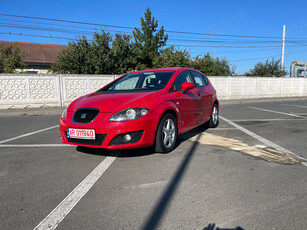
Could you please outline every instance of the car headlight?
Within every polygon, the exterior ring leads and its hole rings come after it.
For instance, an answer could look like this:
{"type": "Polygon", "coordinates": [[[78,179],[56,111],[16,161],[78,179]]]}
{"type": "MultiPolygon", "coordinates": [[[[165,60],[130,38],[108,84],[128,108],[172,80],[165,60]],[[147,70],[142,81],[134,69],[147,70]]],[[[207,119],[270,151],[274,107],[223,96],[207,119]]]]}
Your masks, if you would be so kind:
{"type": "Polygon", "coordinates": [[[66,119],[67,112],[67,108],[69,107],[66,107],[62,113],[61,118],[66,119]]]}
{"type": "Polygon", "coordinates": [[[109,120],[112,121],[121,121],[134,120],[139,118],[147,114],[150,110],[145,108],[130,108],[123,110],[119,112],[112,116],[109,120]]]}

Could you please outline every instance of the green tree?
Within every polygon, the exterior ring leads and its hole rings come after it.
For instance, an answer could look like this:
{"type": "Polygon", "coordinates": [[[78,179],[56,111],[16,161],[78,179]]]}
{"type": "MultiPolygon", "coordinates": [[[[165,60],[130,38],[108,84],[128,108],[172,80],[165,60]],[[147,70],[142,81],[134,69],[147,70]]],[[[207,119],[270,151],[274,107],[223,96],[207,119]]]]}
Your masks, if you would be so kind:
{"type": "Polygon", "coordinates": [[[26,54],[23,52],[21,52],[18,46],[9,45],[7,46],[0,46],[0,73],[14,73],[16,69],[22,69],[26,66],[24,62],[20,59],[26,54]]]}
{"type": "Polygon", "coordinates": [[[115,38],[112,43],[112,36],[107,32],[101,29],[101,33],[95,32],[91,42],[84,36],[76,38],[76,40],[69,42],[68,47],[62,51],[58,58],[58,61],[51,67],[51,71],[55,73],[85,74],[105,74],[124,73],[135,68],[136,62],[135,58],[133,58],[131,47],[131,36],[118,33],[115,34],[115,38]]]}
{"type": "Polygon", "coordinates": [[[193,61],[187,50],[183,50],[177,49],[172,46],[168,48],[163,48],[166,44],[168,37],[164,32],[163,26],[157,31],[158,24],[157,20],[152,16],[149,8],[146,8],[145,15],[141,20],[141,29],[134,28],[133,34],[133,38],[126,34],[116,33],[114,38],[108,33],[103,30],[99,33],[94,33],[92,41],[88,41],[85,36],[79,37],[69,43],[67,48],[62,51],[58,58],[58,62],[53,65],[51,70],[56,73],[87,74],[112,74],[125,73],[137,69],[143,69],[165,67],[191,67],[201,71],[208,75],[232,75],[234,70],[225,58],[212,58],[208,53],[202,57],[198,55],[193,61]]]}
{"type": "Polygon", "coordinates": [[[89,60],[92,64],[93,65],[91,70],[90,73],[97,74],[108,74],[113,72],[113,61],[110,56],[112,38],[109,32],[105,32],[104,30],[101,30],[101,33],[94,32],[93,39],[91,46],[90,47],[90,53],[89,60]]]}
{"type": "Polygon", "coordinates": [[[94,68],[92,63],[90,59],[91,45],[87,40],[88,39],[84,36],[76,38],[76,40],[71,41],[68,43],[68,47],[62,51],[58,57],[58,62],[51,66],[51,71],[55,73],[72,74],[82,74],[93,73],[94,68]]]}
{"type": "Polygon", "coordinates": [[[231,67],[231,66],[226,59],[227,58],[212,58],[208,52],[207,54],[202,57],[201,56],[197,56],[192,62],[191,67],[192,65],[192,68],[196,69],[204,73],[209,76],[228,76],[233,75],[235,71],[235,66],[231,67]]]}
{"type": "Polygon", "coordinates": [[[168,36],[167,34],[164,34],[164,29],[163,25],[157,32],[158,22],[154,17],[152,17],[150,9],[147,7],[143,18],[140,19],[141,23],[141,30],[137,28],[134,28],[133,35],[134,39],[133,46],[133,50],[137,58],[138,62],[137,69],[149,68],[153,68],[153,61],[156,55],[159,55],[159,52],[162,47],[165,46],[168,36]]]}
{"type": "Polygon", "coordinates": [[[187,52],[189,51],[176,49],[172,46],[162,50],[161,51],[160,55],[156,55],[154,59],[153,60],[153,68],[170,67],[190,67],[191,62],[191,58],[189,53],[187,52]]]}
{"type": "Polygon", "coordinates": [[[245,73],[246,76],[250,76],[269,77],[281,77],[287,74],[287,72],[281,69],[280,62],[280,60],[274,60],[274,58],[270,61],[267,59],[264,63],[262,62],[257,63],[254,67],[254,68],[249,70],[249,72],[245,73]]]}
{"type": "Polygon", "coordinates": [[[137,61],[132,52],[132,49],[131,36],[126,34],[116,33],[114,39],[112,43],[112,48],[110,51],[110,58],[112,61],[112,73],[115,74],[121,74],[126,73],[135,69],[137,61]]]}

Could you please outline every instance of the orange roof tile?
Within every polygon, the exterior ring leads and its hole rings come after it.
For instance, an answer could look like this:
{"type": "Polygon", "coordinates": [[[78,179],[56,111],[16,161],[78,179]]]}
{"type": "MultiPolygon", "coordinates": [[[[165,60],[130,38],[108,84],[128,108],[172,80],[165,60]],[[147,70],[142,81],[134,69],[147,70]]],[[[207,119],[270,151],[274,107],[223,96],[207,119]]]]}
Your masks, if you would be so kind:
{"type": "Polygon", "coordinates": [[[22,61],[26,63],[48,63],[52,64],[56,62],[59,54],[63,49],[67,48],[67,45],[48,44],[38,43],[21,42],[9,41],[0,41],[0,46],[3,45],[5,46],[10,45],[17,45],[20,49],[22,51],[26,53],[24,57],[22,57],[22,61]]]}

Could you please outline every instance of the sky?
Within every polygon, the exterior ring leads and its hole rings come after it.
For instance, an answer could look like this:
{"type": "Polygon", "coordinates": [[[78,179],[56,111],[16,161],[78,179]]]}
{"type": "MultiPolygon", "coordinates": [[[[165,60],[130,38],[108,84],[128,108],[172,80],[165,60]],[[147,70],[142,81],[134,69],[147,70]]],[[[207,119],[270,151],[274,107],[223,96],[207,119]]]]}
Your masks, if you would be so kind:
{"type": "MultiPolygon", "coordinates": [[[[120,0],[106,1],[102,0],[46,1],[29,0],[25,1],[14,1],[0,0],[0,40],[58,44],[67,44],[69,39],[73,39],[78,35],[85,34],[91,40],[91,33],[100,29],[102,25],[107,25],[127,27],[140,27],[140,18],[144,16],[145,8],[149,7],[153,15],[158,21],[159,27],[163,25],[169,37],[166,45],[174,45],[179,49],[187,49],[192,57],[209,53],[215,57],[226,58],[230,64],[236,66],[236,74],[243,74],[253,67],[258,62],[263,62],[267,59],[281,59],[281,45],[283,29],[283,25],[286,25],[285,57],[284,67],[289,72],[292,61],[307,62],[307,1],[300,0],[294,1],[283,0],[231,1],[222,0],[218,1],[206,0],[200,1],[162,0],[120,0]],[[62,22],[49,20],[41,20],[15,16],[22,16],[64,20],[100,24],[95,26],[83,24],[62,22]],[[188,33],[174,33],[170,31],[186,32],[188,33]]],[[[102,28],[114,34],[116,30],[131,34],[131,29],[103,26],[102,28]]]]}

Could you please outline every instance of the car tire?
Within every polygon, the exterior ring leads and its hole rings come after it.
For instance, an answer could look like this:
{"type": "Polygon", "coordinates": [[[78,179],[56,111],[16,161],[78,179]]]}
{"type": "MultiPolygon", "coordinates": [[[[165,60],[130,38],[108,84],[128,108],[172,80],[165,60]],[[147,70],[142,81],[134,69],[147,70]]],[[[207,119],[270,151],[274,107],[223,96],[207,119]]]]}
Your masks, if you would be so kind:
{"type": "Polygon", "coordinates": [[[172,151],[175,148],[178,134],[178,128],[177,123],[178,125],[177,119],[171,114],[167,114],[162,117],[162,118],[159,123],[156,135],[155,148],[155,152],[163,153],[167,153],[172,151]]]}
{"type": "Polygon", "coordinates": [[[218,106],[215,102],[215,104],[213,104],[211,111],[210,119],[209,124],[209,128],[216,128],[218,126],[219,122],[219,113],[218,106]]]}

